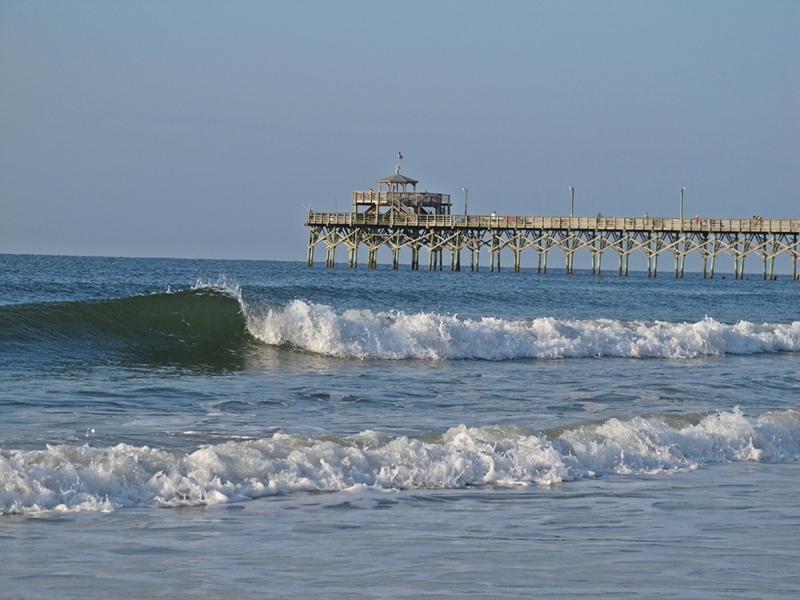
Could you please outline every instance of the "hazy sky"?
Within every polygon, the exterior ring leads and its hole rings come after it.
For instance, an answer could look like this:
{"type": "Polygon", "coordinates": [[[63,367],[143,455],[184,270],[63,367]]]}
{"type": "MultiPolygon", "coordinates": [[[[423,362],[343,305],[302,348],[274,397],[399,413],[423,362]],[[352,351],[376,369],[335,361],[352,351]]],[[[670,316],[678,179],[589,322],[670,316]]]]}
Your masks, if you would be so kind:
{"type": "Polygon", "coordinates": [[[536,2],[468,1],[258,2],[232,1],[108,2],[0,0],[0,253],[28,253],[304,260],[306,249],[305,210],[351,210],[351,190],[375,188],[375,180],[393,173],[398,150],[403,152],[402,172],[420,181],[419,189],[451,193],[458,211],[463,211],[463,187],[468,187],[471,214],[569,214],[569,185],[576,187],[576,215],[678,216],[680,187],[686,186],[685,213],[713,217],[800,218],[800,2],[536,2]]]}

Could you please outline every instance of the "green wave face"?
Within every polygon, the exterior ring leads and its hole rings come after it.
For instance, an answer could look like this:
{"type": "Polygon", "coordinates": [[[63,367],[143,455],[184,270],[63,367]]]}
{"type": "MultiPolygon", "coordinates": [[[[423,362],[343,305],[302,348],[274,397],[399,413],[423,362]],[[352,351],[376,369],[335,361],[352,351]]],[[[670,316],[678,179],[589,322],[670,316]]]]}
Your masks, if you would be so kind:
{"type": "Polygon", "coordinates": [[[40,363],[55,360],[77,361],[83,363],[107,362],[128,364],[137,363],[153,366],[168,365],[230,369],[241,368],[244,354],[251,341],[238,299],[226,293],[214,290],[189,290],[180,292],[131,297],[113,300],[17,305],[0,307],[0,360],[11,360],[15,353],[36,354],[40,363]]]}

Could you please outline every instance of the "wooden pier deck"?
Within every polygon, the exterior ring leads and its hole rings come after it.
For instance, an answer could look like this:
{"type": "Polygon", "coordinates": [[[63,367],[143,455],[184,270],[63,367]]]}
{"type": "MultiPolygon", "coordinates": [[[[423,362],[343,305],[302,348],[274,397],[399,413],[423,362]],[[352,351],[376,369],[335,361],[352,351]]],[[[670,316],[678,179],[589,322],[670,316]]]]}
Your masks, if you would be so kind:
{"type": "Polygon", "coordinates": [[[747,256],[756,254],[763,262],[763,279],[773,279],[775,258],[783,254],[791,259],[793,280],[798,280],[797,261],[799,254],[800,220],[752,218],[748,219],[590,217],[463,215],[441,214],[411,214],[400,212],[318,212],[308,211],[305,224],[309,228],[308,265],[313,266],[315,245],[323,242],[326,247],[326,266],[334,267],[336,247],[342,243],[348,250],[348,267],[357,268],[359,246],[363,244],[368,248],[368,268],[376,268],[378,248],[385,246],[392,252],[394,269],[398,269],[400,249],[411,248],[411,269],[419,269],[420,249],[428,250],[429,270],[442,269],[443,251],[449,252],[451,270],[461,270],[461,250],[469,250],[471,270],[479,270],[481,248],[488,250],[490,270],[500,269],[500,252],[505,249],[512,252],[514,271],[519,272],[522,251],[530,249],[537,253],[537,271],[546,272],[549,253],[555,249],[565,254],[567,274],[572,272],[576,252],[585,250],[591,254],[592,273],[600,274],[603,253],[609,251],[617,254],[619,275],[627,276],[629,256],[639,251],[646,255],[648,276],[657,276],[658,256],[665,254],[673,256],[675,277],[683,277],[685,257],[694,252],[703,258],[703,277],[714,277],[716,257],[726,254],[734,259],[734,279],[744,277],[744,263],[747,256]]]}

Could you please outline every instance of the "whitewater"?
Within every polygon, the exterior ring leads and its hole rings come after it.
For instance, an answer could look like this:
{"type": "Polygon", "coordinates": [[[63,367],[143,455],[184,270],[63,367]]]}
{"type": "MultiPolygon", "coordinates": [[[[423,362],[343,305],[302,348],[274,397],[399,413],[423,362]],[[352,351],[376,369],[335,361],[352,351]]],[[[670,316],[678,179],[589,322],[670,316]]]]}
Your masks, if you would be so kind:
{"type": "Polygon", "coordinates": [[[800,589],[795,531],[800,521],[800,285],[783,276],[776,281],[686,278],[522,272],[444,272],[309,268],[298,263],[2,255],[0,261],[0,584],[10,598],[252,597],[266,593],[275,597],[562,597],[787,598],[800,589]]]}
{"type": "Polygon", "coordinates": [[[528,358],[628,357],[633,358],[689,358],[707,355],[740,354],[800,350],[800,321],[786,324],[752,323],[743,321],[726,325],[707,317],[696,323],[621,321],[609,319],[583,320],[565,320],[546,317],[528,320],[513,320],[491,317],[476,319],[459,319],[457,315],[443,315],[435,313],[377,312],[370,310],[348,310],[339,314],[329,306],[295,300],[284,307],[270,309],[259,315],[248,309],[248,330],[258,339],[270,345],[287,345],[330,356],[366,359],[468,359],[501,360],[528,358]]]}
{"type": "Polygon", "coordinates": [[[379,490],[443,489],[485,485],[543,485],[613,474],[647,474],[693,469],[716,462],[747,461],[780,462],[800,459],[800,413],[793,410],[748,419],[737,410],[671,426],[660,418],[614,419],[598,424],[570,428],[554,437],[513,427],[453,428],[441,435],[425,440],[382,435],[370,430],[345,438],[276,434],[269,438],[204,446],[190,453],[121,444],[110,448],[61,445],[38,451],[0,453],[0,515],[44,511],[109,510],[138,506],[180,506],[240,502],[276,494],[303,491],[333,492],[368,487],[379,490]]]}

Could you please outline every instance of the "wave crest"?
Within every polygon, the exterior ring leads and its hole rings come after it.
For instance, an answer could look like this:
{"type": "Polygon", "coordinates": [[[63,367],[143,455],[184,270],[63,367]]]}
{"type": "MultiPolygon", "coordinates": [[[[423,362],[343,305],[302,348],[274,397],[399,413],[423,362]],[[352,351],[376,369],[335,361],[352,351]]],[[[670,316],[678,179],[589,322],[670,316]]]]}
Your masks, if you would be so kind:
{"type": "Polygon", "coordinates": [[[627,322],[608,319],[584,320],[563,320],[548,317],[524,320],[495,318],[467,319],[435,313],[375,312],[368,310],[349,310],[339,313],[329,306],[296,300],[283,307],[248,312],[248,329],[253,336],[269,345],[288,345],[312,352],[331,356],[366,359],[473,359],[500,360],[524,358],[548,359],[590,357],[665,358],[689,358],[709,355],[748,354],[782,351],[795,352],[800,350],[800,323],[759,325],[743,321],[730,325],[706,318],[696,323],[680,323],[631,321],[627,322]]]}

